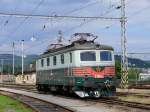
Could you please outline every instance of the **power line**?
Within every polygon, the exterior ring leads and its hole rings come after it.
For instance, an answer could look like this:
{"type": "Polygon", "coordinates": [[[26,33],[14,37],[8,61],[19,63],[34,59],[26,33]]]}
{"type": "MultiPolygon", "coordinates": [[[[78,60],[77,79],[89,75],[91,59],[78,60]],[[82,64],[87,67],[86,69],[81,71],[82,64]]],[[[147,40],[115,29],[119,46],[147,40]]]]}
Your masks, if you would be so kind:
{"type": "MultiPolygon", "coordinates": [[[[82,10],[90,6],[98,4],[99,1],[94,2],[90,3],[89,3],[86,5],[85,6],[76,8],[68,12],[64,13],[64,15],[68,15],[75,12],[82,10]]],[[[59,18],[59,20],[65,19],[63,18],[59,18]]],[[[55,16],[57,15],[56,13],[55,16]]]]}
{"type": "Polygon", "coordinates": [[[118,20],[121,18],[115,17],[110,17],[96,16],[67,16],[63,15],[65,16],[61,16],[55,15],[56,16],[42,15],[35,15],[23,14],[9,13],[2,13],[1,11],[0,16],[11,16],[11,15],[18,18],[28,18],[26,17],[31,18],[36,18],[47,19],[51,19],[51,18],[55,19],[60,18],[75,19],[97,19],[112,20],[118,20]]]}
{"type": "MultiPolygon", "coordinates": [[[[81,24],[71,28],[71,29],[65,31],[65,32],[74,30],[75,29],[79,28],[97,19],[92,19],[87,21],[83,23],[81,23],[81,24]]],[[[106,12],[100,16],[103,16],[107,14],[108,14],[114,10],[114,12],[116,8],[116,10],[121,8],[121,6],[110,5],[112,6],[109,8],[110,10],[106,11],[106,12]],[[113,9],[110,8],[115,8],[113,9]]],[[[130,1],[127,1],[125,5],[127,6],[128,5],[134,1],[128,0],[130,1]]],[[[113,24],[109,26],[109,27],[113,26],[113,24]]],[[[106,27],[103,29],[108,29],[106,27]]]]}
{"type": "MultiPolygon", "coordinates": [[[[9,22],[12,18],[12,16],[9,16],[5,22],[4,23],[0,30],[0,31],[5,27],[7,26],[9,22]]],[[[17,9],[18,5],[16,5],[14,9],[15,11],[17,9]]]]}
{"type": "Polygon", "coordinates": [[[150,5],[137,11],[130,15],[129,14],[129,18],[133,17],[138,14],[150,8],[150,5]]]}
{"type": "MultiPolygon", "coordinates": [[[[21,23],[19,23],[19,25],[11,33],[8,34],[11,35],[11,36],[14,35],[21,26],[22,24],[24,24],[25,22],[29,17],[27,16],[22,20],[21,23]]],[[[37,6],[33,9],[30,14],[34,13],[43,4],[44,0],[42,0],[37,4],[37,6]]],[[[5,16],[12,16],[15,17],[15,15],[12,14],[2,13],[0,14],[1,17],[3,15],[4,18],[5,16]],[[1,14],[2,14],[2,15],[1,14]],[[4,15],[3,14],[4,14],[4,15]],[[6,14],[6,15],[5,14],[6,14]],[[4,15],[5,15],[5,16],[4,15]]],[[[9,37],[9,36],[8,37],[9,37]]]]}
{"type": "MultiPolygon", "coordinates": [[[[90,6],[97,4],[99,1],[95,1],[97,2],[88,3],[87,5],[80,7],[74,9],[68,12],[64,13],[64,15],[66,15],[79,11],[84,9],[90,6]]],[[[47,27],[44,25],[43,28],[44,29],[47,27]]],[[[58,19],[61,20],[65,18],[63,18],[58,19]]],[[[56,15],[58,14],[53,14],[56,15]]],[[[41,43],[44,41],[40,42],[41,43]]],[[[55,13],[55,12],[54,11],[54,13],[55,13]]]]}
{"type": "Polygon", "coordinates": [[[138,55],[149,54],[150,56],[150,52],[131,52],[127,54],[140,54],[138,55]]]}
{"type": "MultiPolygon", "coordinates": [[[[85,20],[85,19],[89,19],[89,23],[92,19],[97,20],[97,19],[112,19],[108,17],[83,17],[82,16],[80,17],[80,16],[57,16],[56,14],[55,16],[46,16],[46,17],[48,17],[48,18],[71,18],[71,19],[84,19],[85,20]]],[[[29,18],[29,15],[20,15],[20,14],[19,15],[12,14],[13,16],[24,16],[24,17],[28,17],[29,18]]],[[[8,14],[7,13],[1,13],[3,16],[8,16],[8,14]],[[3,14],[4,14],[4,15],[3,14]]],[[[37,17],[37,16],[43,16],[43,15],[30,15],[31,16],[33,17],[34,16],[34,17],[37,17]]],[[[83,26],[84,24],[86,24],[86,23],[81,24],[79,26],[76,27],[80,27],[83,26]]],[[[69,12],[74,12],[74,11],[77,11],[77,9],[76,10],[73,10],[69,12]]],[[[82,9],[90,5],[88,5],[80,9],[82,9]]],[[[120,19],[120,18],[113,18],[113,19],[120,19]]],[[[95,4],[95,3],[91,3],[91,5],[95,4]]],[[[108,13],[110,13],[108,12],[108,13]]],[[[45,16],[45,15],[44,15],[45,16]]],[[[88,23],[88,22],[87,23],[88,23]]]]}
{"type": "MultiPolygon", "coordinates": [[[[129,52],[126,54],[140,54],[138,55],[142,54],[140,55],[146,54],[150,54],[150,52],[129,52]]],[[[121,52],[115,52],[115,54],[121,54],[121,52]]]]}
{"type": "Polygon", "coordinates": [[[78,12],[76,11],[82,10],[90,6],[97,4],[99,1],[95,1],[97,2],[93,2],[86,5],[82,7],[76,8],[66,13],[63,14],[67,15],[71,13],[78,12]]]}
{"type": "MultiPolygon", "coordinates": [[[[71,28],[71,29],[64,31],[63,33],[69,32],[77,28],[81,27],[86,24],[95,20],[98,20],[96,19],[90,19],[84,23],[81,23],[81,24],[71,28]]],[[[108,14],[114,10],[110,10],[108,11],[107,11],[104,13],[99,16],[103,16],[107,14],[108,14]]],[[[43,44],[45,40],[39,42],[42,44],[37,43],[39,44],[32,46],[31,45],[32,48],[43,44]]],[[[50,38],[46,39],[46,42],[48,39],[50,38]]],[[[110,9],[113,8],[112,6],[110,9]]],[[[114,7],[114,9],[115,9],[115,8],[114,7]]],[[[105,26],[105,28],[106,28],[106,27],[105,26]]]]}
{"type": "MultiPolygon", "coordinates": [[[[96,17],[86,17],[90,20],[87,22],[88,24],[88,22],[93,21],[92,19],[96,20],[97,18],[98,17],[94,18],[96,17]]],[[[63,16],[59,16],[55,15],[56,16],[47,16],[51,18],[57,18],[55,17],[62,18],[60,17],[64,18],[64,16],[63,16]]],[[[87,23],[85,23],[83,23],[81,24],[75,28],[83,26],[85,24],[87,23]]],[[[73,18],[72,17],[74,18],[74,16],[65,16],[65,17],[71,18],[69,17],[73,18]]],[[[77,19],[78,19],[78,15],[77,18],[75,17],[77,19]]],[[[34,16],[34,15],[30,15],[32,16],[34,16]]],[[[100,19],[104,19],[102,18],[100,18],[100,19]]],[[[25,15],[28,16],[29,16],[29,15],[25,15]]],[[[119,19],[121,18],[116,18],[119,19]]],[[[87,6],[89,6],[88,4],[87,6]]],[[[75,9],[74,11],[76,11],[75,9]]],[[[20,16],[19,14],[18,16],[20,16]]],[[[83,18],[82,16],[81,18],[83,18]]],[[[108,19],[110,19],[109,17],[108,19]]],[[[93,2],[93,4],[94,4],[94,3],[93,2]]],[[[85,8],[85,7],[84,6],[84,8],[85,8]]],[[[82,9],[82,8],[81,7],[81,9],[82,9]]],[[[108,11],[108,13],[109,13],[109,12],[108,11]]],[[[39,15],[37,15],[37,16],[38,16],[39,15]]],[[[84,17],[84,19],[85,19],[85,18],[84,17]]],[[[73,29],[74,29],[74,28],[73,27],[73,29]]],[[[35,15],[35,16],[36,16],[36,15],[35,15]]],[[[99,19],[99,18],[98,18],[98,19],[99,19]]]]}
{"type": "MultiPolygon", "coordinates": [[[[67,30],[64,33],[69,31],[69,32],[76,29],[79,28],[93,21],[97,20],[97,19],[90,19],[91,20],[85,21],[84,23],[81,23],[80,25],[77,25],[78,26],[72,27],[71,29],[67,30]]],[[[112,11],[115,10],[116,8],[113,7],[109,8],[109,11],[107,11],[99,16],[103,16],[112,12],[112,11]],[[114,8],[113,10],[112,8],[114,8]],[[111,9],[112,9],[112,10],[111,9]]]]}

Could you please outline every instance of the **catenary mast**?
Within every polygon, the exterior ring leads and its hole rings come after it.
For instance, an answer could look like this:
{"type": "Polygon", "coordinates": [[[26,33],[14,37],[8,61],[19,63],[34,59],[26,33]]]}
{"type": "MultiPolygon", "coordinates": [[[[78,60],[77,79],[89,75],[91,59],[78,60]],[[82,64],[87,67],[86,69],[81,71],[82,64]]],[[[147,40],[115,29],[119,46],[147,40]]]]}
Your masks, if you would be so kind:
{"type": "Polygon", "coordinates": [[[128,88],[128,62],[127,55],[126,42],[127,44],[126,35],[126,24],[125,9],[125,0],[121,0],[121,21],[120,19],[121,23],[121,48],[122,52],[121,57],[121,88],[125,89],[128,88]]]}

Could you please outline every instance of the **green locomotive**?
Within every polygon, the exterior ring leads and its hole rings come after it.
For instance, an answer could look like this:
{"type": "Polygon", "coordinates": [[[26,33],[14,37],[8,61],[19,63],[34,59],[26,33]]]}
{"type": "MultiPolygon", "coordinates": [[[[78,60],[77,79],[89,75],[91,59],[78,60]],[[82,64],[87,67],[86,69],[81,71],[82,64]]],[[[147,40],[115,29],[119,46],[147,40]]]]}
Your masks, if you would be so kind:
{"type": "Polygon", "coordinates": [[[116,93],[115,78],[115,65],[113,48],[109,46],[95,43],[94,40],[87,40],[86,37],[94,36],[92,34],[86,33],[76,33],[72,36],[77,37],[78,37],[78,39],[74,41],[69,45],[63,46],[65,45],[61,45],[58,47],[54,47],[48,50],[40,56],[40,57],[36,62],[37,77],[37,81],[36,83],[38,91],[55,91],[67,93],[74,93],[83,98],[86,97],[94,97],[98,98],[102,96],[111,96],[115,94],[116,93]]]}

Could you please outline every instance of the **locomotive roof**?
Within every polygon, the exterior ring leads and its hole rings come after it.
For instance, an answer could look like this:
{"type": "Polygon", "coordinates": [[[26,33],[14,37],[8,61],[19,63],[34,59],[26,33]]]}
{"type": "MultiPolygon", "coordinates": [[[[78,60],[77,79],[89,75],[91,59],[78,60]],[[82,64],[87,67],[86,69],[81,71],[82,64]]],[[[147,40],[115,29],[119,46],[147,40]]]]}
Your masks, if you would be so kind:
{"type": "Polygon", "coordinates": [[[115,50],[110,46],[106,45],[98,44],[92,41],[88,41],[85,40],[81,41],[76,41],[69,45],[58,48],[49,49],[40,56],[43,57],[44,57],[48,55],[54,55],[66,52],[77,50],[115,50]]]}

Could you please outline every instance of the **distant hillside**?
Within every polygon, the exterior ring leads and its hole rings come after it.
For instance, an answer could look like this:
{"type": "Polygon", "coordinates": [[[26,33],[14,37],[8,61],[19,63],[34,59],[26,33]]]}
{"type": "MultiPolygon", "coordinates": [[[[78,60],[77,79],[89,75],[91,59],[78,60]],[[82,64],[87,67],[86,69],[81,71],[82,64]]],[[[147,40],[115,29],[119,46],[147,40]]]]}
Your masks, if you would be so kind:
{"type": "MultiPolygon", "coordinates": [[[[150,68],[150,61],[144,61],[140,59],[134,58],[128,58],[129,67],[133,67],[131,66],[135,65],[135,67],[142,68],[150,68]]],[[[119,55],[115,55],[115,60],[119,60],[120,61],[121,60],[121,56],[119,55]]]]}
{"type": "MultiPolygon", "coordinates": [[[[135,67],[144,68],[150,68],[150,61],[144,61],[140,59],[132,58],[128,58],[128,61],[130,64],[131,67],[134,63],[135,67]]],[[[11,65],[12,67],[12,54],[0,54],[0,59],[4,59],[4,65],[11,65]]],[[[26,59],[25,57],[24,59],[24,63],[25,65],[29,65],[31,63],[35,62],[35,61],[38,57],[38,55],[27,55],[26,59]]],[[[15,66],[17,67],[21,67],[21,56],[19,56],[15,55],[15,66]]],[[[121,56],[119,55],[115,55],[115,60],[119,60],[120,61],[121,60],[121,56]]],[[[1,65],[1,61],[0,63],[1,65]]]]}
{"type": "MultiPolygon", "coordinates": [[[[13,61],[12,62],[13,58],[12,60],[13,56],[12,54],[0,54],[0,59],[4,59],[4,65],[12,65],[13,61]]],[[[24,59],[24,64],[27,65],[35,61],[38,57],[38,55],[27,55],[24,59]]],[[[21,66],[21,60],[22,60],[21,56],[19,56],[15,55],[15,65],[17,66],[21,66]]]]}

